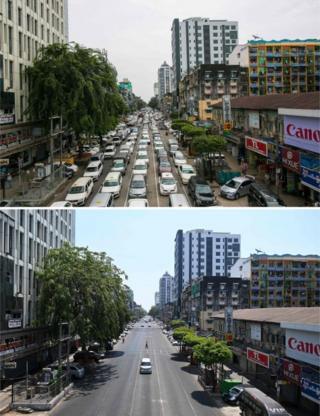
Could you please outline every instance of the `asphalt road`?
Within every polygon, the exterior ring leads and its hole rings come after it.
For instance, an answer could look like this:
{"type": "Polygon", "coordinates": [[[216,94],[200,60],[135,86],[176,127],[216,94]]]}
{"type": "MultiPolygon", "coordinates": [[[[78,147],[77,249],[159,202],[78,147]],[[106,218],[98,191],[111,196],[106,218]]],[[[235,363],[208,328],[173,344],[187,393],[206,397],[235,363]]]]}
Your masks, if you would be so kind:
{"type": "Polygon", "coordinates": [[[214,404],[198,383],[196,374],[192,374],[188,363],[180,360],[177,347],[173,347],[158,327],[139,327],[131,330],[126,338],[125,343],[119,343],[106,359],[97,366],[95,374],[88,375],[82,380],[76,383],[74,389],[69,396],[60,403],[50,414],[56,416],[148,416],[218,416],[226,415],[223,409],[214,404]],[[150,357],[153,367],[153,374],[139,374],[139,364],[142,357],[150,357]],[[149,349],[145,349],[146,339],[148,343],[149,349]]]}
{"type": "MultiPolygon", "coordinates": [[[[156,159],[156,155],[154,151],[153,140],[147,149],[149,160],[149,165],[147,173],[147,197],[150,207],[169,207],[169,196],[160,196],[159,187],[158,164],[156,159]]],[[[132,173],[133,168],[136,158],[139,141],[141,136],[140,132],[134,148],[134,151],[132,155],[125,174],[123,178],[122,186],[119,197],[114,200],[114,207],[127,207],[129,196],[129,189],[133,174],[132,173]]],[[[93,191],[86,204],[88,208],[94,197],[99,191],[108,172],[110,172],[112,165],[112,159],[105,159],[103,172],[99,179],[94,184],[93,191]]],[[[69,180],[65,186],[55,195],[53,199],[49,201],[49,206],[53,202],[65,200],[67,194],[72,185],[78,177],[82,176],[85,166],[82,166],[75,177],[69,180]]],[[[219,189],[214,189],[218,202],[218,206],[227,206],[231,207],[248,206],[247,196],[234,201],[227,200],[219,196],[219,189]]],[[[171,157],[168,158],[172,166],[172,173],[177,181],[178,193],[184,193],[191,207],[194,205],[188,194],[187,186],[182,184],[180,177],[171,157]]],[[[166,149],[169,150],[168,141],[170,135],[166,136],[165,131],[161,130],[160,134],[166,149]]],[[[193,164],[193,160],[188,158],[188,163],[193,164]]],[[[152,136],[150,129],[150,138],[152,136]]]]}

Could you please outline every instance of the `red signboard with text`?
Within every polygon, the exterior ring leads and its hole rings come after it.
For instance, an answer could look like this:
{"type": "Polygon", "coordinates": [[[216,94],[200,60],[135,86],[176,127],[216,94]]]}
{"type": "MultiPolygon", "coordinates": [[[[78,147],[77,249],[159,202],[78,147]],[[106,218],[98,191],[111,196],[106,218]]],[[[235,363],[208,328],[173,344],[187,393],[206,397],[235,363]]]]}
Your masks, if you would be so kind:
{"type": "Polygon", "coordinates": [[[297,364],[291,361],[283,359],[283,375],[285,379],[298,385],[300,385],[300,381],[301,369],[300,365],[297,364]]]}
{"type": "Polygon", "coordinates": [[[253,349],[249,348],[247,348],[247,359],[250,361],[260,365],[266,368],[269,368],[269,355],[253,349]]]}
{"type": "Polygon", "coordinates": [[[283,166],[289,170],[293,171],[297,173],[300,173],[300,152],[286,148],[282,148],[282,162],[283,166]]]}
{"type": "Polygon", "coordinates": [[[268,156],[268,147],[267,143],[261,140],[253,138],[246,136],[245,139],[245,145],[246,149],[250,150],[266,157],[268,156]]]}

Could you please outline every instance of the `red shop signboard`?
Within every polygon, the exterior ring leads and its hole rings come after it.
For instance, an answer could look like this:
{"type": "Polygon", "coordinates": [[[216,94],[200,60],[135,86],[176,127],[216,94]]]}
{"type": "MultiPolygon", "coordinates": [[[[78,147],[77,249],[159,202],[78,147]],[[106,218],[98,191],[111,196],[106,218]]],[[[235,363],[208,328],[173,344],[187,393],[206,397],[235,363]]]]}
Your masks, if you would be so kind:
{"type": "Polygon", "coordinates": [[[268,156],[268,147],[267,143],[258,139],[253,138],[246,136],[245,139],[245,145],[246,149],[250,150],[266,157],[268,156]]]}
{"type": "Polygon", "coordinates": [[[285,379],[294,383],[298,385],[300,385],[300,381],[301,369],[300,365],[297,364],[291,361],[283,359],[283,375],[285,379]]]}
{"type": "Polygon", "coordinates": [[[269,355],[253,349],[249,348],[247,348],[247,359],[266,368],[269,368],[269,355]]]}
{"type": "Polygon", "coordinates": [[[293,171],[297,173],[300,173],[300,152],[286,148],[282,148],[281,152],[282,154],[282,162],[283,166],[289,170],[293,171]]]}

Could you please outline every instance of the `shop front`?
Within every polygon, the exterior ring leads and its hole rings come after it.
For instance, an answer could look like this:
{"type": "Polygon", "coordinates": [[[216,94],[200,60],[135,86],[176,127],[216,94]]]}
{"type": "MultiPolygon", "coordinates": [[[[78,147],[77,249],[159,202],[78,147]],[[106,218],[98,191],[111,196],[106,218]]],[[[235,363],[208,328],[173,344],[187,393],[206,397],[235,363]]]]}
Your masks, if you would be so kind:
{"type": "Polygon", "coordinates": [[[257,175],[264,179],[268,183],[276,183],[277,162],[277,144],[271,138],[267,140],[259,139],[247,136],[245,136],[245,141],[246,157],[248,164],[252,167],[257,171],[257,175]]]}
{"type": "Polygon", "coordinates": [[[299,194],[300,182],[300,174],[301,170],[300,161],[300,152],[287,147],[282,147],[281,150],[282,174],[282,186],[284,191],[290,194],[295,194],[295,195],[299,194]]]}
{"type": "Polygon", "coordinates": [[[320,112],[316,110],[301,110],[279,109],[279,114],[283,115],[284,122],[283,127],[285,148],[288,149],[286,154],[282,154],[282,160],[286,173],[288,192],[290,192],[294,186],[302,193],[306,200],[313,203],[320,202],[320,112]],[[298,185],[297,183],[298,153],[300,153],[299,161],[300,169],[300,179],[298,185]],[[291,151],[292,161],[296,166],[289,166],[290,161],[286,161],[288,155],[289,157],[291,151]]]}
{"type": "Polygon", "coordinates": [[[278,382],[280,393],[280,397],[295,404],[298,404],[313,414],[319,414],[320,406],[320,373],[319,369],[320,357],[320,330],[319,325],[313,324],[303,324],[305,325],[286,323],[281,323],[281,327],[285,329],[285,337],[286,341],[285,350],[285,356],[280,363],[280,372],[278,382]]]}

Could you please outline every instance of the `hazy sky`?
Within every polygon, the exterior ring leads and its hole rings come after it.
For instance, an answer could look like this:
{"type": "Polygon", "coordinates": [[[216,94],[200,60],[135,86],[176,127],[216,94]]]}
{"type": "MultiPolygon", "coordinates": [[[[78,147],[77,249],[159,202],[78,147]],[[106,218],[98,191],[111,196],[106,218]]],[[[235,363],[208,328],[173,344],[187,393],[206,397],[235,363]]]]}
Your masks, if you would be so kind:
{"type": "Polygon", "coordinates": [[[171,0],[69,0],[69,7],[70,41],[75,41],[89,47],[105,48],[108,52],[110,61],[117,67],[119,79],[129,78],[133,84],[134,93],[147,101],[153,94],[153,84],[156,80],[158,67],[166,60],[171,65],[171,25],[174,18],[185,19],[189,17],[207,17],[213,19],[235,20],[239,22],[239,39],[241,44],[252,38],[253,33],[267,39],[291,39],[320,38],[319,29],[320,1],[314,0],[171,0]]]}
{"type": "Polygon", "coordinates": [[[174,241],[177,229],[181,229],[185,231],[202,228],[219,232],[241,233],[241,256],[246,257],[258,249],[270,254],[320,254],[320,210],[294,210],[286,208],[277,210],[267,209],[189,209],[185,210],[175,209],[161,209],[133,210],[123,209],[98,210],[78,209],[76,215],[76,245],[87,246],[93,250],[104,251],[113,258],[116,265],[126,272],[129,278],[127,283],[133,289],[136,302],[141,303],[148,310],[154,303],[154,292],[158,290],[159,279],[166,270],[173,275],[174,271],[174,241]]]}

